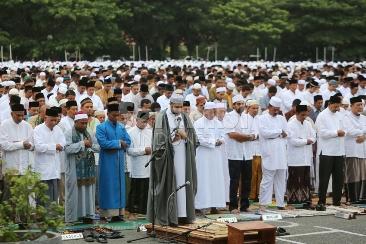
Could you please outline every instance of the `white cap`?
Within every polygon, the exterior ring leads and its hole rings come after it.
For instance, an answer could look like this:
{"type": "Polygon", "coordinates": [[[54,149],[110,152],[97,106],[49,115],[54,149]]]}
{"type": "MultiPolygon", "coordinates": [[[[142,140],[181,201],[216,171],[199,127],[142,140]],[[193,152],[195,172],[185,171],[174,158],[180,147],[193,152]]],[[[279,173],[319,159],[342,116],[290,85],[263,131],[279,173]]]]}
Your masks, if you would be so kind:
{"type": "Polygon", "coordinates": [[[46,73],[44,72],[40,72],[40,76],[46,76],[46,73]]]}
{"type": "Polygon", "coordinates": [[[224,87],[218,87],[220,88],[216,88],[216,93],[222,92],[226,92],[226,88],[224,87]]]}
{"type": "Polygon", "coordinates": [[[79,113],[81,114],[76,114],[74,120],[75,121],[84,119],[88,119],[88,115],[84,113],[79,113]]]}
{"type": "Polygon", "coordinates": [[[245,102],[245,101],[242,95],[237,95],[233,97],[232,101],[233,103],[240,102],[245,102]]]}
{"type": "Polygon", "coordinates": [[[65,105],[66,105],[66,104],[68,101],[68,99],[61,99],[59,102],[59,104],[60,106],[65,105]]]}
{"type": "Polygon", "coordinates": [[[63,83],[63,77],[57,77],[56,79],[56,83],[63,83]]]}
{"type": "Polygon", "coordinates": [[[60,93],[64,95],[65,95],[67,91],[67,87],[63,86],[59,86],[58,91],[60,93]]]}
{"type": "Polygon", "coordinates": [[[248,107],[255,105],[259,105],[258,101],[254,99],[248,99],[245,104],[246,104],[247,108],[248,107]]]}
{"type": "Polygon", "coordinates": [[[12,88],[11,90],[10,88],[9,95],[19,95],[19,93],[18,89],[14,88],[12,88]]]}
{"type": "Polygon", "coordinates": [[[306,84],[305,80],[298,80],[298,84],[303,85],[305,85],[306,84]]]}
{"type": "Polygon", "coordinates": [[[179,103],[183,103],[184,101],[184,97],[181,95],[177,94],[173,94],[170,99],[170,103],[175,104],[179,103]]]}
{"type": "Polygon", "coordinates": [[[301,103],[299,105],[311,106],[310,105],[306,100],[305,100],[301,101],[301,103]]]}
{"type": "Polygon", "coordinates": [[[273,76],[272,79],[276,81],[280,80],[279,79],[279,77],[277,76],[273,76]]]}
{"type": "Polygon", "coordinates": [[[342,104],[345,105],[350,105],[350,102],[348,98],[343,98],[342,100],[342,104]]]}
{"type": "Polygon", "coordinates": [[[133,79],[134,81],[139,82],[141,78],[141,75],[135,75],[133,79]]]}
{"type": "Polygon", "coordinates": [[[164,81],[161,81],[161,80],[157,82],[156,85],[159,86],[160,84],[164,84],[164,81]]]}
{"type": "Polygon", "coordinates": [[[206,102],[204,106],[204,108],[205,110],[214,109],[216,108],[216,104],[213,102],[206,102]]]}
{"type": "Polygon", "coordinates": [[[269,102],[269,104],[273,106],[273,107],[277,107],[280,108],[282,103],[282,100],[279,98],[274,96],[272,97],[271,98],[269,102]]]}
{"type": "Polygon", "coordinates": [[[272,79],[269,79],[267,82],[269,85],[274,86],[276,85],[276,80],[272,79]]]}
{"type": "Polygon", "coordinates": [[[219,109],[226,109],[227,107],[225,103],[216,103],[216,107],[214,108],[219,109]]]}
{"type": "Polygon", "coordinates": [[[195,83],[192,87],[192,89],[201,89],[202,88],[201,84],[197,83],[195,83]]]}
{"type": "Polygon", "coordinates": [[[235,88],[235,84],[232,82],[228,82],[227,85],[227,89],[230,90],[234,90],[235,88]]]}

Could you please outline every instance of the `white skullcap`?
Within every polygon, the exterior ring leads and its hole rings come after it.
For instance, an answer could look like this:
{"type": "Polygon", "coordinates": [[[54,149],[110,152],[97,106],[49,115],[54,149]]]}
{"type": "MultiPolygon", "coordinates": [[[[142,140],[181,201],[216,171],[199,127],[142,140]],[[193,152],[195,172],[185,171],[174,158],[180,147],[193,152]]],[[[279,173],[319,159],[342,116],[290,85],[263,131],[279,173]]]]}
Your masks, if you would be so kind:
{"type": "Polygon", "coordinates": [[[105,111],[95,111],[94,114],[95,116],[104,115],[105,115],[105,111]]]}
{"type": "Polygon", "coordinates": [[[121,69],[120,71],[119,69],[116,73],[116,74],[121,75],[122,73],[121,69]]]}
{"type": "Polygon", "coordinates": [[[96,73],[92,72],[89,76],[90,77],[96,77],[97,76],[96,73]]]}
{"type": "Polygon", "coordinates": [[[276,85],[276,80],[272,79],[269,79],[267,82],[269,85],[274,86],[276,85]]]}
{"type": "Polygon", "coordinates": [[[228,106],[224,103],[216,103],[216,107],[214,108],[219,109],[226,109],[227,107],[228,106]]]}
{"type": "Polygon", "coordinates": [[[63,77],[57,77],[56,80],[56,82],[63,83],[63,77]]]}
{"type": "Polygon", "coordinates": [[[245,104],[246,104],[247,108],[248,107],[255,105],[259,105],[258,101],[254,99],[248,99],[245,104]]]}
{"type": "Polygon", "coordinates": [[[227,85],[227,89],[230,90],[234,90],[235,88],[235,84],[232,82],[228,82],[227,85]]]}
{"type": "Polygon", "coordinates": [[[40,72],[40,76],[46,76],[46,73],[44,72],[40,72]]]}
{"type": "Polygon", "coordinates": [[[226,77],[225,81],[228,83],[233,81],[232,78],[228,77],[226,77]]]}
{"type": "Polygon", "coordinates": [[[224,87],[218,87],[220,88],[216,88],[216,93],[222,92],[226,92],[226,88],[224,87]]]}
{"type": "Polygon", "coordinates": [[[232,101],[233,103],[240,102],[245,102],[245,101],[242,95],[237,95],[233,97],[232,101]]]}
{"type": "Polygon", "coordinates": [[[342,99],[342,104],[345,105],[350,105],[350,103],[349,99],[345,98],[342,99]]]}
{"type": "Polygon", "coordinates": [[[58,91],[60,93],[64,95],[65,95],[67,91],[67,87],[63,86],[59,86],[58,91]]]}
{"type": "Polygon", "coordinates": [[[192,87],[192,89],[201,89],[202,88],[201,84],[197,83],[195,83],[192,87]]]}
{"type": "Polygon", "coordinates": [[[175,94],[171,96],[170,101],[171,104],[180,104],[181,102],[181,105],[184,101],[184,97],[183,96],[178,94],[175,94]]]}
{"type": "Polygon", "coordinates": [[[282,103],[282,100],[279,98],[274,96],[270,99],[269,103],[271,106],[280,108],[282,103]]]}
{"type": "Polygon", "coordinates": [[[306,84],[305,80],[298,80],[298,84],[303,85],[305,85],[306,84]]]}
{"type": "Polygon", "coordinates": [[[301,101],[301,103],[299,105],[311,106],[310,105],[306,100],[305,100],[301,101]]]}
{"type": "Polygon", "coordinates": [[[66,104],[68,101],[68,99],[61,99],[59,102],[59,104],[60,106],[65,105],[66,105],[66,104]]]}
{"type": "Polygon", "coordinates": [[[181,89],[176,89],[174,93],[176,94],[183,95],[183,90],[181,89]]]}
{"type": "Polygon", "coordinates": [[[76,121],[84,119],[88,119],[88,115],[84,113],[79,113],[75,115],[75,117],[74,121],[76,121]]]}
{"type": "Polygon", "coordinates": [[[273,76],[272,79],[276,81],[280,80],[279,79],[279,77],[277,76],[273,76]]]}
{"type": "Polygon", "coordinates": [[[139,75],[135,75],[133,79],[134,81],[139,82],[141,78],[141,76],[139,75]]]}
{"type": "Polygon", "coordinates": [[[205,110],[214,109],[216,108],[216,104],[213,102],[206,102],[204,106],[204,108],[205,110]]]}
{"type": "Polygon", "coordinates": [[[12,88],[11,90],[10,88],[9,95],[17,95],[18,97],[19,93],[18,89],[14,88],[12,88]]]}

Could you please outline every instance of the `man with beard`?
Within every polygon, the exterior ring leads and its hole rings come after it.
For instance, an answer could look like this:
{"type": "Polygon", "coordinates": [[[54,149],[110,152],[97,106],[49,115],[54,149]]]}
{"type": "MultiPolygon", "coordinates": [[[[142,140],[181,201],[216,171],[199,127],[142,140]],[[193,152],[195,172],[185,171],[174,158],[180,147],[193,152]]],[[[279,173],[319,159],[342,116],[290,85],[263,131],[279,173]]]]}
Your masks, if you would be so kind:
{"type": "Polygon", "coordinates": [[[282,102],[280,98],[276,97],[272,97],[270,101],[267,113],[259,117],[259,130],[258,128],[262,160],[262,168],[263,174],[260,189],[259,200],[260,206],[260,210],[264,211],[266,206],[272,204],[272,191],[274,187],[276,202],[278,209],[284,209],[285,204],[284,201],[284,195],[286,188],[287,155],[286,147],[287,133],[287,123],[284,116],[279,115],[282,102]]]}
{"type": "Polygon", "coordinates": [[[158,150],[158,154],[151,164],[150,189],[148,199],[147,219],[152,222],[155,221],[161,225],[175,225],[186,223],[192,223],[195,219],[195,210],[194,201],[197,188],[197,179],[195,153],[197,142],[195,131],[190,120],[186,114],[182,112],[184,98],[180,95],[173,95],[170,100],[170,104],[169,108],[157,114],[153,133],[152,146],[153,152],[158,150]],[[167,203],[169,196],[176,191],[177,187],[184,185],[188,180],[190,183],[176,193],[175,197],[170,198],[169,204],[167,203]]]}

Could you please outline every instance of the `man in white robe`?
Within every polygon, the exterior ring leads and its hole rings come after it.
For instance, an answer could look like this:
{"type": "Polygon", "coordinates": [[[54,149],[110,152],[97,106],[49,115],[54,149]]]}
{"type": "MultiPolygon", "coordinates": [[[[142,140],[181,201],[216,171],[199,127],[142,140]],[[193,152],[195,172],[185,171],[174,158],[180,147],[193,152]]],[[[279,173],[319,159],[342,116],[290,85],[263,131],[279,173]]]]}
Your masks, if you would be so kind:
{"type": "Polygon", "coordinates": [[[271,205],[272,201],[272,192],[274,187],[276,200],[276,204],[279,209],[284,209],[285,205],[284,200],[284,196],[286,188],[287,155],[286,145],[287,129],[287,123],[285,118],[279,114],[282,103],[281,99],[273,96],[270,101],[267,113],[259,117],[259,136],[262,161],[262,172],[263,170],[262,180],[260,185],[259,202],[261,211],[264,211],[266,206],[271,205]]]}
{"type": "Polygon", "coordinates": [[[223,163],[218,159],[222,156],[219,148],[224,142],[224,133],[222,124],[215,118],[215,103],[211,102],[206,102],[204,109],[204,116],[196,121],[194,124],[195,129],[199,143],[196,153],[197,181],[197,193],[195,199],[195,205],[196,209],[205,210],[203,209],[211,208],[211,214],[216,214],[218,213],[216,208],[222,208],[226,207],[225,190],[225,181],[223,171],[223,163]]]}
{"type": "Polygon", "coordinates": [[[41,175],[41,180],[48,185],[48,190],[47,194],[50,198],[50,201],[58,201],[59,194],[58,189],[58,181],[60,178],[60,161],[61,159],[60,154],[64,149],[65,143],[65,137],[61,129],[57,125],[59,118],[58,111],[52,108],[46,110],[45,122],[37,126],[34,130],[35,159],[35,171],[41,175]]]}
{"type": "MultiPolygon", "coordinates": [[[[9,173],[13,175],[24,175],[27,169],[32,166],[31,164],[33,160],[32,153],[33,148],[34,150],[33,137],[33,130],[30,124],[23,120],[24,118],[24,106],[21,104],[16,104],[11,106],[11,114],[12,118],[3,121],[0,127],[0,147],[3,153],[2,157],[3,161],[2,170],[2,174],[9,173]]],[[[5,181],[5,188],[2,196],[7,196],[10,190],[6,187],[7,183],[5,181]]]]}

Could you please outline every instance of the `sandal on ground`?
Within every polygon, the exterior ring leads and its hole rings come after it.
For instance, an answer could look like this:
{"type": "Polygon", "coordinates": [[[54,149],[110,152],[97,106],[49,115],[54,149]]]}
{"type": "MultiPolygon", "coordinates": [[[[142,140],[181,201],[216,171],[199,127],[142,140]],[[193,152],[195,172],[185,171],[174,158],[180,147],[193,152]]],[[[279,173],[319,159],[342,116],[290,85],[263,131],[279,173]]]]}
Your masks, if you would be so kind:
{"type": "Polygon", "coordinates": [[[108,241],[105,235],[96,233],[94,236],[95,240],[100,243],[108,243],[108,241]]]}
{"type": "Polygon", "coordinates": [[[94,242],[94,236],[92,232],[93,231],[85,230],[83,233],[84,240],[87,242],[94,242]]]}

